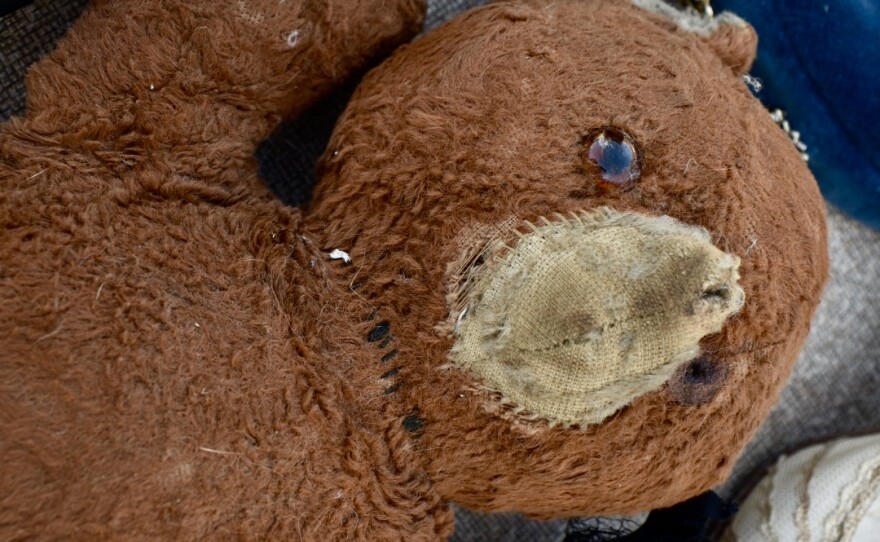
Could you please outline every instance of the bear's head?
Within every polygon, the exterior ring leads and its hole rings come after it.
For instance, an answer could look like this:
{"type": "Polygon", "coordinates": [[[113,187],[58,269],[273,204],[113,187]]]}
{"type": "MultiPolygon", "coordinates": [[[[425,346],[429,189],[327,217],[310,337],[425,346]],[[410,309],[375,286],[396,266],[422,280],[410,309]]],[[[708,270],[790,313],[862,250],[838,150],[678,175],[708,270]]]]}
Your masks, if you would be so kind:
{"type": "Polygon", "coordinates": [[[376,372],[397,371],[401,382],[390,395],[410,422],[412,442],[443,497],[481,510],[518,510],[536,517],[626,513],[670,505],[718,484],[775,400],[805,337],[827,273],[824,209],[816,184],[796,149],[741,79],[755,55],[756,35],[746,23],[727,13],[711,20],[675,10],[658,0],[607,1],[505,1],[477,9],[407,46],[365,78],[339,122],[321,166],[322,178],[308,216],[326,247],[347,250],[357,261],[351,288],[375,307],[378,320],[388,321],[396,343],[376,372]]]}

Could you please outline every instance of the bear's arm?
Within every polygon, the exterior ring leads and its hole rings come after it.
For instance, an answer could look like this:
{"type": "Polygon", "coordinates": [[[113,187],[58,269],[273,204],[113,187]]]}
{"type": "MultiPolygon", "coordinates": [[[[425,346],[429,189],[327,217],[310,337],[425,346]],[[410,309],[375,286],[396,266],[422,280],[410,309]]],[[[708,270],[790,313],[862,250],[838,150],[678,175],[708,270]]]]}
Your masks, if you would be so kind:
{"type": "Polygon", "coordinates": [[[191,183],[271,197],[253,172],[254,146],[267,137],[282,119],[296,115],[372,61],[413,37],[422,25],[425,0],[94,0],[56,49],[34,67],[27,75],[27,110],[23,120],[28,120],[29,137],[37,143],[85,152],[98,159],[101,166],[120,174],[150,161],[162,163],[191,183]],[[238,170],[243,167],[253,174],[244,177],[238,170]]]}
{"type": "MultiPolygon", "coordinates": [[[[333,285],[331,264],[298,234],[298,212],[263,207],[141,198],[88,202],[67,173],[45,172],[41,184],[8,190],[13,172],[0,169],[6,191],[2,208],[3,241],[0,245],[0,338],[0,539],[37,534],[63,538],[78,533],[82,539],[150,537],[181,540],[222,539],[434,540],[449,523],[425,476],[404,448],[408,441],[400,424],[364,416],[344,372],[346,365],[360,362],[359,351],[341,346],[364,341],[335,306],[345,294],[333,285]],[[71,192],[49,196],[42,188],[47,183],[67,184],[71,192]]],[[[384,398],[378,381],[370,392],[380,403],[384,398]]]]}
{"type": "MultiPolygon", "coordinates": [[[[251,49],[253,70],[224,68],[225,43],[218,32],[237,21],[239,2],[199,2],[96,2],[61,45],[29,74],[29,111],[0,130],[0,539],[152,539],[435,540],[450,529],[450,516],[412,456],[400,421],[369,412],[352,386],[365,386],[351,372],[360,362],[363,331],[343,309],[359,306],[338,284],[331,264],[300,229],[300,213],[275,202],[256,176],[251,151],[283,115],[297,112],[357,63],[332,65],[327,78],[302,79],[302,88],[273,90],[280,68],[251,49]],[[224,87],[214,69],[229,77],[252,76],[224,87]],[[161,9],[179,26],[167,31],[161,9]]],[[[300,3],[303,24],[318,36],[336,32],[315,10],[317,3],[300,3]]],[[[374,27],[374,42],[402,31],[391,23],[374,27]]],[[[241,31],[228,36],[240,41],[260,33],[241,31]]],[[[278,2],[248,2],[249,8],[270,7],[278,2]]],[[[371,22],[344,20],[346,29],[371,22]]],[[[381,403],[381,383],[374,382],[375,395],[381,403]]]]}

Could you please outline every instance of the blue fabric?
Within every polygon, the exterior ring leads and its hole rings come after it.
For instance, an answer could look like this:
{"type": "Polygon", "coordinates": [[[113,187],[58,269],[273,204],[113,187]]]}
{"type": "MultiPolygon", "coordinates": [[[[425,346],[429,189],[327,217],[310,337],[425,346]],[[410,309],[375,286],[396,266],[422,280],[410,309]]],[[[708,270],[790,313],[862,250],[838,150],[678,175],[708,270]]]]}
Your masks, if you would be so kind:
{"type": "Polygon", "coordinates": [[[880,0],[715,0],[714,9],[733,11],[751,23],[759,33],[759,54],[751,73],[764,83],[758,97],[770,108],[785,110],[791,125],[802,133],[802,140],[809,146],[810,165],[826,198],[845,212],[875,228],[880,228],[880,0]]]}

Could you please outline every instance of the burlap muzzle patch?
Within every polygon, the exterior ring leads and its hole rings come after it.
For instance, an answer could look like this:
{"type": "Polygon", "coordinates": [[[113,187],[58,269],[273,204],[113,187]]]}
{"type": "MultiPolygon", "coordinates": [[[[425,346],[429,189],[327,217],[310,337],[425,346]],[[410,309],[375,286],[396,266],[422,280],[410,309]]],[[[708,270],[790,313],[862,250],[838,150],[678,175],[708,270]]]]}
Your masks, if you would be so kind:
{"type": "Polygon", "coordinates": [[[501,393],[503,400],[554,423],[583,426],[600,422],[642,394],[660,388],[680,365],[698,355],[700,338],[719,331],[726,318],[743,307],[744,293],[737,284],[739,259],[714,247],[706,230],[685,225],[669,217],[648,217],[604,208],[588,214],[532,227],[513,247],[497,242],[484,252],[484,263],[473,270],[465,300],[466,306],[455,327],[456,342],[450,354],[452,362],[475,372],[488,388],[501,393]]]}

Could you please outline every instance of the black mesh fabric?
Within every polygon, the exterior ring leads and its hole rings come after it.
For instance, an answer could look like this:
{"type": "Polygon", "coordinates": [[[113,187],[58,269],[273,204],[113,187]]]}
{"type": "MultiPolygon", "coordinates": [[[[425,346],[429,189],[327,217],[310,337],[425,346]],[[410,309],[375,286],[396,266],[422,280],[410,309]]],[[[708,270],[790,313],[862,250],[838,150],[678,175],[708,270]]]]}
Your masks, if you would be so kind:
{"type": "Polygon", "coordinates": [[[0,122],[23,110],[26,97],[24,83],[24,76],[28,67],[52,49],[57,41],[66,31],[87,4],[87,0],[37,0],[32,4],[16,10],[0,19],[0,122]]]}
{"type": "Polygon", "coordinates": [[[342,113],[348,100],[356,86],[357,78],[350,82],[308,110],[299,117],[284,123],[265,141],[260,144],[256,150],[256,154],[260,167],[260,175],[280,199],[288,205],[297,206],[305,205],[309,202],[315,181],[315,164],[327,145],[337,118],[342,113]]]}
{"type": "Polygon", "coordinates": [[[32,0],[6,0],[4,4],[0,4],[0,17],[7,15],[16,11],[26,6],[32,2],[32,0]]]}

